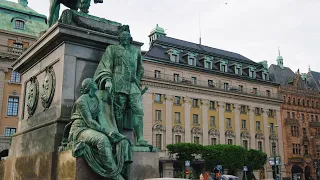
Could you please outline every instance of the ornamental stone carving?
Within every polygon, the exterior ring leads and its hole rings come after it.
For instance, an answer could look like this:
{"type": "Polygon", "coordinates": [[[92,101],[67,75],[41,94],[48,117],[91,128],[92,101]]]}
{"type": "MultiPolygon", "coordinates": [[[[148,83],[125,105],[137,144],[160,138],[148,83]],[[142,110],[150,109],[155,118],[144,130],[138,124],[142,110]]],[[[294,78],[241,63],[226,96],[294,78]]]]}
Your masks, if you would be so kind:
{"type": "Polygon", "coordinates": [[[163,132],[165,131],[165,129],[162,124],[155,124],[153,127],[153,131],[160,132],[158,133],[163,132]]]}
{"type": "Polygon", "coordinates": [[[249,133],[245,131],[241,133],[241,137],[246,139],[250,139],[251,137],[249,133]]]}
{"type": "Polygon", "coordinates": [[[32,77],[30,80],[30,85],[28,89],[27,104],[27,108],[29,116],[32,116],[34,113],[36,109],[38,103],[39,91],[39,85],[38,81],[36,77],[32,77]]]}
{"type": "Polygon", "coordinates": [[[213,136],[214,137],[219,137],[220,136],[220,132],[216,129],[212,129],[214,128],[210,129],[208,134],[213,136]]]}
{"type": "Polygon", "coordinates": [[[41,101],[44,108],[47,109],[49,108],[52,102],[55,91],[56,85],[56,79],[54,71],[52,67],[53,66],[46,68],[46,73],[44,77],[44,82],[43,80],[42,87],[43,89],[41,95],[41,101]]]}
{"type": "Polygon", "coordinates": [[[177,125],[173,127],[173,132],[179,134],[183,134],[185,132],[183,127],[178,125],[177,125]]]}
{"type": "Polygon", "coordinates": [[[202,129],[198,128],[199,127],[194,127],[194,129],[193,127],[191,131],[193,135],[202,135],[203,131],[202,133],[202,129]]]}
{"type": "Polygon", "coordinates": [[[228,130],[225,132],[225,136],[228,138],[235,138],[235,136],[236,136],[234,131],[230,130],[228,130]]]}
{"type": "Polygon", "coordinates": [[[264,138],[264,137],[263,133],[256,133],[255,138],[258,140],[263,140],[264,138]]]}

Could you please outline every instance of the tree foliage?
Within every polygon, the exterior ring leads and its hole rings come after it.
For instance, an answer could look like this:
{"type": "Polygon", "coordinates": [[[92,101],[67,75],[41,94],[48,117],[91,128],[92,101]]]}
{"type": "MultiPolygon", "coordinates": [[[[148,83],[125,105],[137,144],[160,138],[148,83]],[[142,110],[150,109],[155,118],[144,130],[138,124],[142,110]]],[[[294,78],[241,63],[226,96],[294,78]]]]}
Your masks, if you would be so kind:
{"type": "Polygon", "coordinates": [[[266,162],[267,160],[267,154],[261,151],[253,149],[249,149],[251,150],[246,151],[245,156],[245,164],[248,168],[247,177],[248,175],[247,179],[252,179],[252,175],[253,170],[258,170],[262,168],[266,162]]]}
{"type": "Polygon", "coordinates": [[[244,165],[245,157],[246,150],[239,146],[234,145],[221,144],[217,145],[206,146],[203,148],[202,157],[205,161],[205,166],[207,170],[212,170],[212,168],[219,164],[224,168],[228,169],[228,173],[233,174],[235,173],[237,169],[241,169],[244,165]]]}
{"type": "Polygon", "coordinates": [[[183,164],[184,162],[188,160],[192,162],[195,158],[195,156],[201,154],[203,149],[203,146],[199,144],[191,143],[178,143],[176,144],[171,144],[167,145],[167,150],[168,148],[169,153],[173,154],[177,154],[176,155],[177,160],[183,164]]]}

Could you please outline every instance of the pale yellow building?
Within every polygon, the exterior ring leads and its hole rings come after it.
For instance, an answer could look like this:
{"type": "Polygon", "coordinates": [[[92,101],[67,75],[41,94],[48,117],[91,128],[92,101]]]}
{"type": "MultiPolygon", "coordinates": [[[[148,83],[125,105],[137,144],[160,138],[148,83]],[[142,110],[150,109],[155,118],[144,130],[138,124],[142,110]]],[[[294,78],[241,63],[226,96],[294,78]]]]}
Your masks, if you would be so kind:
{"type": "MultiPolygon", "coordinates": [[[[144,54],[144,63],[145,73],[142,84],[150,88],[143,96],[145,119],[144,130],[145,138],[160,150],[160,170],[163,177],[173,177],[177,170],[174,164],[174,157],[169,155],[166,149],[166,145],[181,142],[199,143],[204,145],[219,144],[230,144],[239,145],[247,149],[259,149],[267,153],[269,158],[271,153],[271,130],[268,126],[278,126],[275,130],[276,138],[276,153],[283,158],[283,151],[280,108],[282,98],[277,91],[279,85],[269,78],[267,61],[257,63],[239,54],[177,39],[166,36],[164,30],[158,26],[150,33],[150,50],[144,54]]],[[[256,172],[256,178],[272,178],[272,170],[268,164],[260,173],[256,172]]]]}

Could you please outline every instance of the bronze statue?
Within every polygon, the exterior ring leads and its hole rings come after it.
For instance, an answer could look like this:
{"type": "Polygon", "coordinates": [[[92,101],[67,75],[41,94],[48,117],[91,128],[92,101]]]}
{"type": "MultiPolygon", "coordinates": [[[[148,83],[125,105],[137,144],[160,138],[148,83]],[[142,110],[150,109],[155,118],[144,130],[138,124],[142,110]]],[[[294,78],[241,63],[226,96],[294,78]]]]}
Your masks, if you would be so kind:
{"type": "MultiPolygon", "coordinates": [[[[86,13],[90,12],[88,11],[90,6],[91,0],[50,0],[49,17],[48,21],[49,27],[53,25],[59,18],[60,4],[62,4],[69,8],[73,10],[76,10],[80,9],[80,12],[86,13]]],[[[94,0],[94,3],[103,3],[103,0],[94,0]]]]}

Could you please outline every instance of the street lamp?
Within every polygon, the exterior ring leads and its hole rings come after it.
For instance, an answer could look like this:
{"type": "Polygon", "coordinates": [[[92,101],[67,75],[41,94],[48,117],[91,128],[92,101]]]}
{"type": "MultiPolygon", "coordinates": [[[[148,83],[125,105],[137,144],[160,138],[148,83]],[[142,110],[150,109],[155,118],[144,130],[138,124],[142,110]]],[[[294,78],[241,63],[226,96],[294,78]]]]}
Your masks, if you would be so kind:
{"type": "MultiPolygon", "coordinates": [[[[271,124],[271,125],[266,127],[270,128],[270,134],[273,135],[272,138],[272,144],[271,148],[272,152],[272,155],[274,159],[274,163],[273,174],[274,179],[276,179],[277,175],[277,171],[276,158],[276,149],[275,136],[275,132],[274,127],[278,127],[278,125],[271,124]]],[[[279,172],[279,173],[281,177],[281,172],[279,172]]]]}

